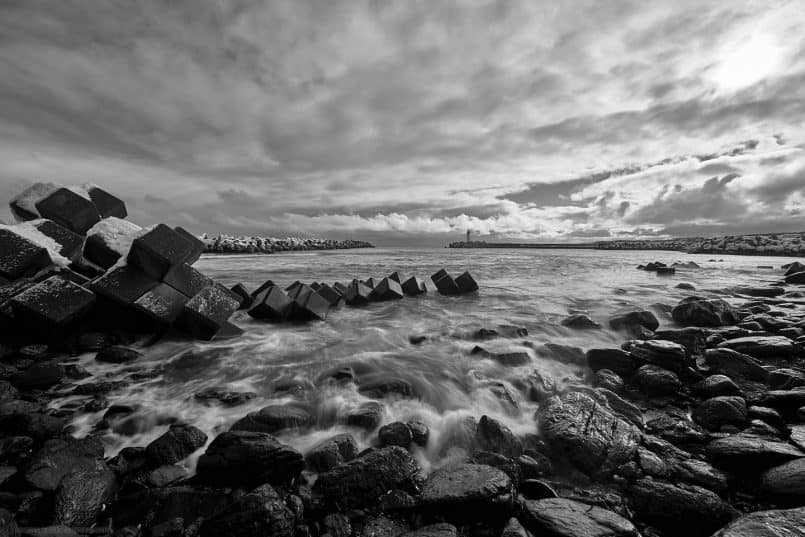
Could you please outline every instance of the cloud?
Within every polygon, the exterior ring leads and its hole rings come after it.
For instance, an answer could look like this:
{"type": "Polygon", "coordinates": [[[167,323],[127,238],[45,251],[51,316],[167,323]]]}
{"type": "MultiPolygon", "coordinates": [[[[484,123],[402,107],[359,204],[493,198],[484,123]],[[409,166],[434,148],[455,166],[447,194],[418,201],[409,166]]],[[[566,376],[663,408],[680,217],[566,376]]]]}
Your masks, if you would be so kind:
{"type": "Polygon", "coordinates": [[[743,225],[732,211],[770,211],[794,216],[803,200],[792,155],[801,149],[805,112],[801,89],[805,81],[805,16],[794,2],[760,6],[753,2],[683,1],[663,4],[623,0],[545,5],[524,0],[455,3],[285,0],[93,2],[86,0],[31,0],[0,3],[0,195],[6,200],[32,181],[96,182],[125,197],[137,222],[174,221],[208,232],[339,233],[370,236],[379,241],[437,239],[470,228],[492,236],[562,239],[600,229],[620,234],[743,225]],[[695,196],[706,198],[714,205],[708,212],[695,196]],[[721,184],[729,173],[742,177],[721,184]]]}

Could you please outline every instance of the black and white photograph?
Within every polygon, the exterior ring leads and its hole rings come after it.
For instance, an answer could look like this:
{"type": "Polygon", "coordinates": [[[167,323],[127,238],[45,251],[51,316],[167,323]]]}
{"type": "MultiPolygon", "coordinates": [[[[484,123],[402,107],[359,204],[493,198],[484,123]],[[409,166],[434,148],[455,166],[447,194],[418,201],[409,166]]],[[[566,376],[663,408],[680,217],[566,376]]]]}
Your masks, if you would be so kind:
{"type": "Polygon", "coordinates": [[[0,0],[0,537],[805,537],[805,0],[0,0]]]}

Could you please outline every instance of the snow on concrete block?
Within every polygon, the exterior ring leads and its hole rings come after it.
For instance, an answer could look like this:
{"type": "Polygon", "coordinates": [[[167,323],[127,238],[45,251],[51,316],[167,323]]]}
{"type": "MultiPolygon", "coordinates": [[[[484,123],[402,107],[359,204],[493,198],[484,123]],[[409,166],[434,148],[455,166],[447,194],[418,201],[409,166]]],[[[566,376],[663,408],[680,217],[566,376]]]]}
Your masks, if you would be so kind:
{"type": "Polygon", "coordinates": [[[478,287],[477,283],[468,271],[466,271],[456,278],[455,282],[462,294],[463,293],[467,293],[477,291],[478,287]]]}
{"type": "Polygon", "coordinates": [[[128,216],[126,205],[122,200],[102,189],[96,185],[87,184],[82,187],[87,193],[102,218],[114,217],[123,219],[128,216]]]}
{"type": "Polygon", "coordinates": [[[174,323],[182,312],[185,305],[190,298],[184,295],[167,284],[161,283],[148,291],[138,298],[134,303],[134,308],[145,316],[154,323],[160,326],[168,326],[174,323]]]}
{"type": "Polygon", "coordinates": [[[253,304],[247,313],[252,317],[256,319],[278,322],[286,319],[289,310],[293,302],[282,289],[277,286],[270,286],[254,297],[253,304]]]}
{"type": "Polygon", "coordinates": [[[89,312],[95,303],[96,297],[91,291],[58,275],[54,275],[16,295],[11,301],[11,305],[17,319],[32,331],[41,330],[57,330],[77,322],[89,312]]]}
{"type": "Polygon", "coordinates": [[[189,265],[183,263],[171,269],[165,276],[162,281],[187,296],[192,297],[199,293],[203,289],[214,282],[213,280],[189,265]]]}
{"type": "Polygon", "coordinates": [[[40,214],[36,207],[37,203],[49,195],[60,187],[53,183],[48,183],[40,182],[32,185],[16,196],[10,201],[9,206],[14,217],[17,222],[23,222],[40,218],[40,214]]]}
{"type": "Polygon", "coordinates": [[[385,278],[378,282],[373,290],[371,296],[372,300],[379,301],[388,301],[403,298],[404,294],[399,283],[396,281],[389,278],[385,278]]]}
{"type": "Polygon", "coordinates": [[[11,226],[1,226],[0,231],[0,275],[10,280],[15,280],[21,277],[32,275],[51,264],[51,258],[47,249],[33,241],[15,232],[11,226]]]}
{"type": "Polygon", "coordinates": [[[158,282],[135,267],[127,266],[115,267],[89,284],[90,289],[100,296],[119,306],[129,306],[145,293],[157,286],[158,282]]]}
{"type": "Polygon", "coordinates": [[[84,234],[100,220],[100,215],[91,200],[67,188],[61,187],[46,196],[35,204],[36,209],[41,216],[51,220],[79,234],[84,234]]]}
{"type": "Polygon", "coordinates": [[[177,320],[177,325],[191,336],[199,339],[210,340],[224,327],[230,317],[237,309],[239,305],[238,301],[226,287],[214,282],[203,289],[186,303],[181,314],[177,320]]]}
{"type": "Polygon", "coordinates": [[[128,255],[134,240],[144,232],[142,228],[136,224],[117,217],[106,217],[88,230],[83,253],[84,258],[103,269],[107,269],[113,266],[122,258],[128,255]]]}
{"type": "Polygon", "coordinates": [[[205,244],[199,238],[180,226],[178,226],[173,229],[191,244],[191,249],[189,254],[184,262],[191,265],[197,261],[205,250],[205,244]]]}
{"type": "Polygon", "coordinates": [[[424,281],[419,278],[415,276],[413,276],[407,280],[403,283],[401,287],[404,293],[409,296],[414,296],[422,294],[427,292],[427,288],[424,281]]]}
{"type": "MultiPolygon", "coordinates": [[[[82,252],[84,241],[84,236],[56,223],[55,221],[44,219],[39,219],[25,224],[21,224],[21,226],[31,225],[40,233],[52,242],[52,246],[47,249],[54,250],[62,257],[70,261],[78,259],[82,252]]],[[[46,244],[41,244],[46,247],[51,246],[46,244]]]]}
{"type": "Polygon", "coordinates": [[[132,265],[137,267],[150,276],[156,279],[162,279],[172,268],[185,262],[193,251],[193,245],[183,236],[164,224],[159,224],[133,240],[128,256],[128,262],[132,265]]]}

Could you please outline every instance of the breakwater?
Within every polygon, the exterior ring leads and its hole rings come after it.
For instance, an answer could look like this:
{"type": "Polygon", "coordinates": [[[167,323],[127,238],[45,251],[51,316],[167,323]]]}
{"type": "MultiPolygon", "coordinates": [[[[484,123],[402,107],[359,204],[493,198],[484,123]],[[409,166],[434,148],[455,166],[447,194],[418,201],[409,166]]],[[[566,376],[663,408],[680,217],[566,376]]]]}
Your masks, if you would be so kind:
{"type": "Polygon", "coordinates": [[[250,236],[241,236],[219,235],[211,236],[204,234],[199,237],[205,245],[204,253],[241,253],[248,254],[263,253],[267,254],[286,251],[333,250],[363,248],[374,248],[370,242],[355,240],[341,240],[313,238],[287,237],[283,238],[250,236]]]}

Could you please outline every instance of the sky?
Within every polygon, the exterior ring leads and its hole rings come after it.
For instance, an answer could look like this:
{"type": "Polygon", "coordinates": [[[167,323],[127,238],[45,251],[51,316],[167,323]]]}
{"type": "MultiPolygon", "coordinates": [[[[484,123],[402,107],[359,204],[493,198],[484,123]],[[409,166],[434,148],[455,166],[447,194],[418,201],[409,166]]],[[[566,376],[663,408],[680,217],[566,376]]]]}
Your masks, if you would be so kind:
{"type": "Polygon", "coordinates": [[[95,183],[125,199],[134,222],[180,224],[197,233],[367,239],[378,245],[439,245],[463,238],[469,229],[475,239],[561,242],[805,230],[805,12],[801,1],[605,0],[598,1],[364,0],[3,0],[0,4],[0,199],[7,200],[33,182],[95,183]]]}

